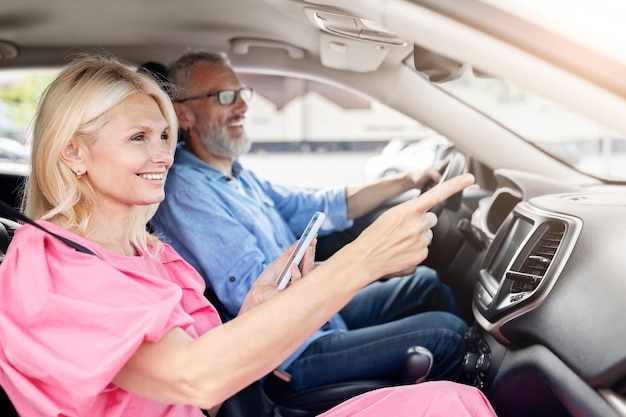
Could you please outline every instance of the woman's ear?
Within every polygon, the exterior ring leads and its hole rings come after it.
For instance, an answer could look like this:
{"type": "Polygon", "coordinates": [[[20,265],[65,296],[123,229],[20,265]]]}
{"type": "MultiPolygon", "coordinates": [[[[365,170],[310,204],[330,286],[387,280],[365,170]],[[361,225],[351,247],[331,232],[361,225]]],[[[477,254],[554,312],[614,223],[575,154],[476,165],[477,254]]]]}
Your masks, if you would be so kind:
{"type": "Polygon", "coordinates": [[[82,152],[82,149],[79,143],[75,137],[73,136],[61,153],[60,158],[73,172],[78,173],[76,172],[85,173],[86,171],[86,167],[82,152]]]}

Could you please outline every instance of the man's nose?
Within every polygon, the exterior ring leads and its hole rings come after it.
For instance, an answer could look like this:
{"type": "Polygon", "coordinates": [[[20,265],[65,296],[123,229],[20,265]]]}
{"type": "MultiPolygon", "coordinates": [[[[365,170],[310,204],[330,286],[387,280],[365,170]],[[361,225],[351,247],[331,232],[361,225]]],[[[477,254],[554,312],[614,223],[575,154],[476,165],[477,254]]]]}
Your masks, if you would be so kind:
{"type": "Polygon", "coordinates": [[[247,112],[248,108],[248,104],[247,103],[242,97],[240,94],[238,94],[235,101],[232,105],[239,111],[243,113],[247,112]]]}

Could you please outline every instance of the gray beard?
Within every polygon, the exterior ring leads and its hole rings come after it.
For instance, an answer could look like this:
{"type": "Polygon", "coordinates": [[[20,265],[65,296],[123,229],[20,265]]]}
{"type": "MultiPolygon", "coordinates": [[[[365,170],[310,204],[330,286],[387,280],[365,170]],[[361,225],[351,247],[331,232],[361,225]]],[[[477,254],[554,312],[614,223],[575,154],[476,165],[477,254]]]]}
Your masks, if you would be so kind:
{"type": "Polygon", "coordinates": [[[245,132],[243,134],[239,139],[232,139],[228,136],[225,126],[219,129],[206,132],[202,136],[202,142],[209,152],[215,156],[227,158],[237,158],[250,150],[251,146],[251,142],[245,132]]]}

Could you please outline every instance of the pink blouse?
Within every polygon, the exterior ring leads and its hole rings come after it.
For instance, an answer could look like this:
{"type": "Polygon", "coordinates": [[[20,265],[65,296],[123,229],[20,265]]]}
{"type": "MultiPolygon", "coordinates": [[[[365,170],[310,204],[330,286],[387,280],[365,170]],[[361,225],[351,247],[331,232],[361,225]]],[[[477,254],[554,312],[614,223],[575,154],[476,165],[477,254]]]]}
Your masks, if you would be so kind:
{"type": "Polygon", "coordinates": [[[113,253],[47,222],[39,222],[55,233],[70,238],[95,252],[98,256],[80,253],[53,237],[29,225],[19,228],[0,267],[0,381],[19,413],[24,416],[127,416],[200,417],[203,413],[196,407],[181,405],[166,405],[128,392],[113,385],[111,381],[143,341],[157,341],[172,328],[180,327],[194,338],[221,324],[218,314],[203,296],[204,280],[168,245],[157,259],[144,255],[128,257],[113,253]]]}

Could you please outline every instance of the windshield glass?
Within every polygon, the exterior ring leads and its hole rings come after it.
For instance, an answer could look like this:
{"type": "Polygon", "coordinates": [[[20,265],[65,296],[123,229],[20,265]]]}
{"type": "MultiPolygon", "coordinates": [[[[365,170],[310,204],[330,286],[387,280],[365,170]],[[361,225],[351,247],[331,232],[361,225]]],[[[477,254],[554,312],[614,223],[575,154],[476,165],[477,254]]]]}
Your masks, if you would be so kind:
{"type": "Polygon", "coordinates": [[[622,181],[626,179],[626,137],[583,116],[570,111],[555,103],[502,79],[487,77],[477,77],[470,71],[465,71],[461,78],[440,84],[443,89],[475,108],[548,153],[581,171],[602,179],[622,181]]]}

